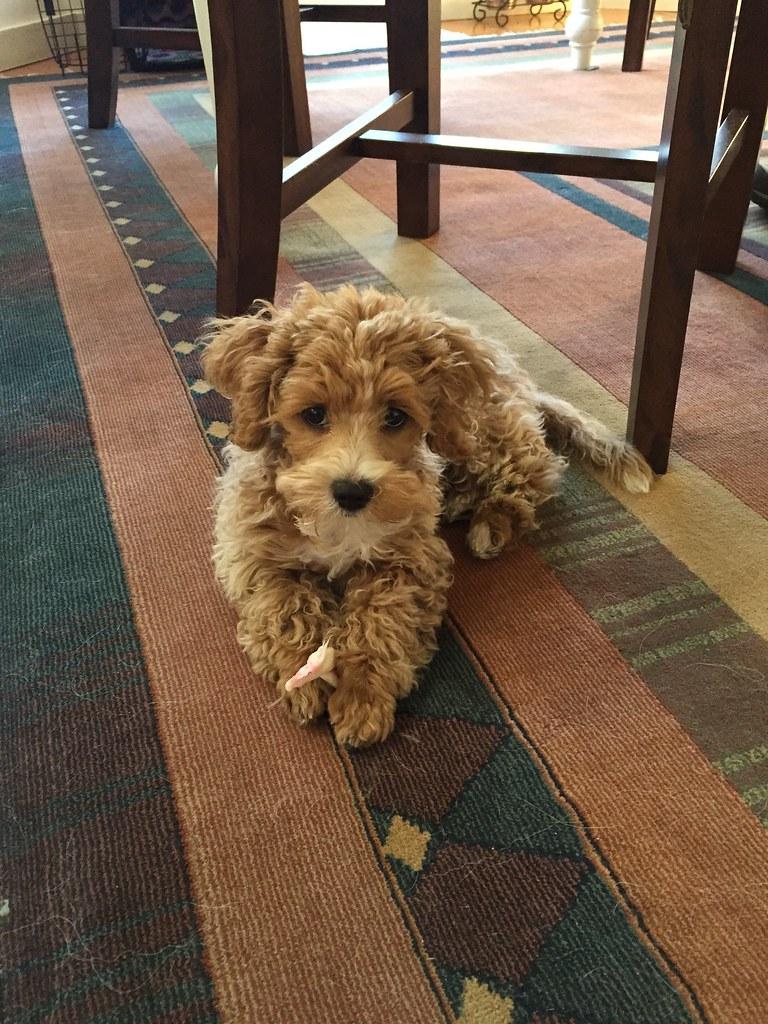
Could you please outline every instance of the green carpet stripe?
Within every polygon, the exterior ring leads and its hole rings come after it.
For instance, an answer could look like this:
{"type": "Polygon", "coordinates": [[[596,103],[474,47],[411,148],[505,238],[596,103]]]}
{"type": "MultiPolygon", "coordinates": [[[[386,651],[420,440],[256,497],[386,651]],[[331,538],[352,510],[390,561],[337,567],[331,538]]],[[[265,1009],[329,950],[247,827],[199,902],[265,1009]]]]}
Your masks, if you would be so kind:
{"type": "Polygon", "coordinates": [[[155,766],[134,774],[108,780],[98,786],[69,793],[64,796],[53,799],[40,809],[40,813],[58,810],[65,810],[72,805],[82,805],[101,797],[109,797],[125,789],[136,785],[162,783],[167,784],[168,780],[160,767],[155,766]]]}
{"type": "Polygon", "coordinates": [[[631,540],[644,538],[647,532],[642,525],[638,524],[600,534],[596,536],[581,540],[563,544],[542,545],[540,549],[548,560],[557,561],[571,557],[578,557],[593,551],[617,547],[631,540]]]}
{"type": "MultiPolygon", "coordinates": [[[[90,1018],[86,1024],[148,1024],[158,1018],[169,1023],[177,1019],[186,1020],[184,1010],[207,998],[206,988],[197,978],[171,986],[141,997],[132,999],[129,1014],[122,1008],[90,1018]],[[182,1009],[182,1015],[178,1019],[176,1011],[182,1009]]],[[[204,1013],[203,1017],[195,1015],[195,1024],[217,1024],[218,1018],[214,1013],[204,1013]]]]}
{"type": "Polygon", "coordinates": [[[754,808],[760,806],[760,810],[765,810],[768,805],[768,785],[763,785],[748,789],[741,794],[747,805],[754,808]]]}
{"type": "Polygon", "coordinates": [[[52,693],[46,695],[46,701],[34,710],[26,712],[15,712],[13,718],[0,723],[0,735],[7,735],[40,722],[43,719],[54,716],[61,711],[81,705],[84,699],[94,703],[106,702],[122,691],[133,689],[140,689],[146,685],[144,680],[136,678],[133,666],[126,666],[124,671],[111,675],[111,685],[100,686],[77,693],[52,693]]]}
{"type": "MultiPolygon", "coordinates": [[[[165,946],[150,953],[145,951],[137,952],[116,966],[98,965],[96,971],[81,981],[58,991],[55,998],[34,1008],[21,1011],[13,1020],[13,1024],[39,1024],[51,1015],[62,1014],[65,1008],[80,1001],[91,992],[100,988],[116,989],[117,984],[128,982],[130,987],[124,991],[126,995],[135,993],[137,986],[145,976],[153,974],[166,964],[188,960],[192,954],[198,954],[203,950],[198,936],[192,935],[171,946],[165,946]]],[[[136,1016],[124,1006],[117,1011],[116,1022],[131,1021],[131,1024],[138,1024],[153,1017],[136,1016]]],[[[152,1008],[152,1016],[157,1015],[156,994],[146,999],[152,1008]]],[[[193,982],[193,987],[202,993],[206,989],[205,981],[193,982]]],[[[131,1011],[137,1004],[132,997],[130,1003],[131,1011]]],[[[178,987],[187,989],[189,984],[178,987]]],[[[113,1019],[109,1017],[96,1019],[113,1019]]]]}
{"type": "Polygon", "coordinates": [[[88,954],[89,947],[100,939],[117,934],[180,912],[192,909],[191,901],[185,900],[142,912],[82,934],[78,933],[75,938],[50,953],[21,962],[5,969],[7,975],[14,973],[29,973],[35,970],[64,961],[71,957],[88,954]]]}
{"type": "Polygon", "coordinates": [[[16,856],[43,840],[49,838],[58,832],[74,828],[86,822],[104,816],[114,815],[121,810],[159,798],[170,798],[172,794],[171,786],[160,769],[150,771],[112,781],[97,789],[69,794],[39,809],[32,820],[16,823],[17,840],[7,840],[6,854],[16,856]]]}
{"type": "Polygon", "coordinates": [[[749,632],[749,627],[740,620],[731,624],[704,632],[684,639],[657,649],[644,652],[630,659],[634,668],[644,668],[663,660],[686,653],[701,647],[710,647],[739,635],[749,632]]]}
{"type": "Polygon", "coordinates": [[[545,524],[552,520],[558,524],[581,519],[589,520],[593,513],[609,509],[618,512],[624,511],[622,505],[617,509],[615,499],[608,493],[603,491],[602,496],[586,502],[581,506],[557,508],[550,503],[543,505],[540,510],[540,523],[545,524]]]}
{"type": "Polygon", "coordinates": [[[658,543],[654,537],[644,537],[626,545],[612,547],[591,556],[581,557],[551,562],[554,568],[566,576],[571,577],[578,571],[589,566],[595,566],[601,563],[610,563],[617,559],[628,559],[644,552],[657,549],[658,543]]]}
{"type": "Polygon", "coordinates": [[[594,609],[591,614],[598,622],[607,623],[648,611],[696,596],[710,596],[711,592],[701,580],[693,579],[685,583],[668,586],[631,600],[603,606],[594,609]]]}
{"type": "Polygon", "coordinates": [[[609,630],[612,639],[624,638],[655,631],[664,626],[676,622],[681,622],[690,620],[700,616],[704,613],[721,606],[720,600],[714,597],[693,608],[660,616],[656,616],[652,619],[620,630],[609,630]]]}
{"type": "Polygon", "coordinates": [[[735,775],[751,767],[768,762],[768,744],[761,744],[748,750],[727,755],[715,763],[715,767],[725,775],[735,775]]]}
{"type": "Polygon", "coordinates": [[[634,519],[629,512],[621,508],[614,508],[609,514],[598,516],[584,516],[578,519],[574,517],[567,521],[565,520],[554,525],[541,528],[538,532],[537,537],[540,542],[551,537],[568,537],[582,531],[601,531],[604,527],[613,525],[618,528],[619,524],[634,523],[634,519]]]}

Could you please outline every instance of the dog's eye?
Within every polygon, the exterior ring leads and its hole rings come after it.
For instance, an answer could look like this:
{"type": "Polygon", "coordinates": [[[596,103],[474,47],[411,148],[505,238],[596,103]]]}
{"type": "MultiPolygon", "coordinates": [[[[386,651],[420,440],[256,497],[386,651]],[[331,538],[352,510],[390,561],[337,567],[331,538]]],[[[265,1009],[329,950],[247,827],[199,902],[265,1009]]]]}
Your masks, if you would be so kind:
{"type": "Polygon", "coordinates": [[[385,415],[384,422],[385,427],[389,429],[397,429],[403,426],[407,422],[408,418],[407,414],[400,409],[393,407],[389,407],[385,415]]]}
{"type": "Polygon", "coordinates": [[[300,413],[301,417],[309,426],[317,428],[322,427],[327,425],[327,419],[326,408],[321,405],[316,405],[305,409],[300,413]]]}

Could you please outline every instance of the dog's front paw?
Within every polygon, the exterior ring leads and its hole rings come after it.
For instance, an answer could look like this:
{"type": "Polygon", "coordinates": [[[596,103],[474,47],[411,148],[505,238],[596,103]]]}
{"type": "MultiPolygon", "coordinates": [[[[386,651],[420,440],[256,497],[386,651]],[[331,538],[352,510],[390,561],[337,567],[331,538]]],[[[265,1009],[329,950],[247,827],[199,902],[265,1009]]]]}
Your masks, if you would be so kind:
{"type": "Polygon", "coordinates": [[[468,534],[468,544],[475,557],[482,559],[490,559],[498,556],[511,542],[513,535],[512,524],[508,516],[495,512],[491,513],[480,511],[473,517],[468,534]]]}
{"type": "Polygon", "coordinates": [[[395,718],[395,699],[388,695],[372,696],[355,691],[351,692],[341,685],[331,696],[328,702],[328,712],[337,739],[340,743],[353,747],[367,746],[386,739],[393,730],[395,718]]]}
{"type": "Polygon", "coordinates": [[[299,688],[287,692],[281,687],[281,697],[291,716],[301,725],[305,725],[325,713],[330,687],[323,679],[316,679],[305,684],[299,688]]]}

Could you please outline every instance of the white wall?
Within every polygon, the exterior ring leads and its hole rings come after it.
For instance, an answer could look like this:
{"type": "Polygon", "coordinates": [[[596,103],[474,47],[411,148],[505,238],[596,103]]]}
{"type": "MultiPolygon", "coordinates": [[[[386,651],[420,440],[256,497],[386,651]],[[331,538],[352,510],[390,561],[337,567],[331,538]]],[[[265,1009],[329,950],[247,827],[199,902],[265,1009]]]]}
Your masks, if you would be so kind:
{"type": "Polygon", "coordinates": [[[36,0],[0,0],[0,70],[5,70],[46,58],[50,56],[43,29],[38,14],[36,0]]]}

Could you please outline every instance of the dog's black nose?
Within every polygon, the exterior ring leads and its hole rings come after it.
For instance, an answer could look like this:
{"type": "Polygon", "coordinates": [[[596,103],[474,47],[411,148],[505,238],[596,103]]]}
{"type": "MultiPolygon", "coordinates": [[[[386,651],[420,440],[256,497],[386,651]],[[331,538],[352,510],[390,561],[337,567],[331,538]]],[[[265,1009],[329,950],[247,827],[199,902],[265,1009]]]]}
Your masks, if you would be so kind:
{"type": "Polygon", "coordinates": [[[374,487],[369,481],[365,480],[338,479],[331,484],[331,492],[334,499],[341,509],[348,512],[356,512],[362,510],[370,501],[374,493],[374,487]]]}

